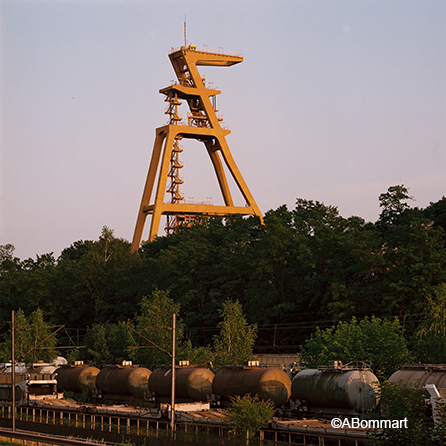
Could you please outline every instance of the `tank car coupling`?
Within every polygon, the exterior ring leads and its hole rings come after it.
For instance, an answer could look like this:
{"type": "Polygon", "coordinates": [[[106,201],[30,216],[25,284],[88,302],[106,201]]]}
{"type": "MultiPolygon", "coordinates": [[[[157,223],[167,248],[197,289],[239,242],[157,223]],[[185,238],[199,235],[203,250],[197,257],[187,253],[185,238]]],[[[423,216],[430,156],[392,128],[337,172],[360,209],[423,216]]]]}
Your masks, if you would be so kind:
{"type": "Polygon", "coordinates": [[[103,395],[101,390],[96,388],[92,388],[94,389],[91,389],[93,402],[94,401],[98,401],[98,402],[103,400],[103,395]]]}
{"type": "Polygon", "coordinates": [[[149,402],[156,402],[156,396],[155,392],[151,392],[150,390],[146,390],[145,392],[144,390],[144,401],[149,402]]]}
{"type": "Polygon", "coordinates": [[[207,401],[211,406],[213,408],[219,408],[221,405],[221,395],[212,393],[207,395],[207,401]]]}
{"type": "Polygon", "coordinates": [[[290,407],[293,412],[302,413],[304,413],[308,411],[308,404],[306,400],[302,400],[296,399],[297,400],[290,399],[289,401],[290,407]]]}

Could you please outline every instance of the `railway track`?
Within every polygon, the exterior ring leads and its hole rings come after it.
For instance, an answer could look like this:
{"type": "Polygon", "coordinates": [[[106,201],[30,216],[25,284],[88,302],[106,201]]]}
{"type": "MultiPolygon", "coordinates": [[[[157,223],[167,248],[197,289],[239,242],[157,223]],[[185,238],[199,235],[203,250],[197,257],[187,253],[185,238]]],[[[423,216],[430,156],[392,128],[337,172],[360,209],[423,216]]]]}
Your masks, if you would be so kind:
{"type": "Polygon", "coordinates": [[[29,442],[38,445],[46,445],[69,446],[97,446],[98,442],[91,442],[85,439],[76,439],[65,437],[50,435],[28,431],[23,431],[19,430],[13,431],[10,429],[0,428],[0,439],[11,440],[18,440],[25,444],[29,442]]]}

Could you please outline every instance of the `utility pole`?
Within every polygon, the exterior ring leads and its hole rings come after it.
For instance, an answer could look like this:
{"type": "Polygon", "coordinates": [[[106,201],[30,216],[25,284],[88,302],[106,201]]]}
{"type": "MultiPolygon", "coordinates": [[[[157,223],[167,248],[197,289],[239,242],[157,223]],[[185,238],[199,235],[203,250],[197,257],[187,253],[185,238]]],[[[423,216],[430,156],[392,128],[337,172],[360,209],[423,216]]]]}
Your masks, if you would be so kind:
{"type": "Polygon", "coordinates": [[[12,365],[11,383],[12,387],[12,431],[15,432],[16,428],[15,424],[16,418],[16,412],[15,389],[15,313],[12,309],[12,361],[11,359],[12,365]]]}
{"type": "Polygon", "coordinates": [[[176,314],[173,314],[172,325],[172,371],[171,376],[172,374],[171,393],[171,429],[172,439],[174,439],[175,423],[175,367],[176,337],[176,314]]]}
{"type": "MultiPolygon", "coordinates": [[[[162,351],[168,355],[172,357],[171,368],[171,424],[170,422],[172,440],[174,438],[175,422],[175,382],[176,344],[176,314],[172,314],[172,353],[170,353],[159,346],[149,339],[144,336],[129,325],[127,327],[157,348],[162,351]]],[[[170,327],[148,327],[151,328],[159,328],[170,329],[170,327]]]]}

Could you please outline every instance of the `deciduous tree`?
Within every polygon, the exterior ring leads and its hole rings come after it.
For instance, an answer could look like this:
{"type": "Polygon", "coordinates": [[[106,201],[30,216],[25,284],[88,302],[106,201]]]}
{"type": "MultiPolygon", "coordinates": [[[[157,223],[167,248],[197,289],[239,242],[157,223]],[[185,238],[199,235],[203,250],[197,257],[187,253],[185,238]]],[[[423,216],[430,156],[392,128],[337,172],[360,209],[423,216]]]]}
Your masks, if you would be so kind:
{"type": "Polygon", "coordinates": [[[234,423],[233,431],[236,437],[246,439],[246,443],[258,437],[260,429],[267,426],[268,421],[272,420],[275,411],[273,402],[269,401],[261,401],[257,395],[253,397],[248,394],[242,397],[238,396],[232,398],[231,405],[227,410],[230,422],[234,423]]]}
{"type": "MultiPolygon", "coordinates": [[[[41,360],[45,362],[51,362],[55,360],[58,354],[56,349],[57,341],[56,335],[49,337],[55,330],[45,321],[43,312],[39,309],[35,311],[27,318],[23,310],[19,309],[15,315],[15,359],[24,362],[31,363],[41,360]],[[38,345],[47,338],[48,338],[43,344],[38,345]]],[[[3,362],[7,362],[11,360],[11,350],[12,342],[11,329],[5,335],[2,342],[0,352],[3,362]]]]}
{"type": "Polygon", "coordinates": [[[305,345],[301,349],[301,361],[305,368],[314,368],[322,365],[326,365],[329,360],[340,360],[344,363],[355,361],[365,361],[371,364],[373,370],[378,378],[388,377],[402,364],[408,361],[408,352],[401,325],[396,318],[392,321],[373,317],[366,317],[358,323],[355,317],[349,322],[339,322],[336,326],[323,330],[318,327],[315,333],[305,341],[305,345]]]}
{"type": "Polygon", "coordinates": [[[422,363],[443,364],[446,362],[446,282],[435,287],[433,294],[429,297],[424,314],[425,318],[420,324],[415,334],[415,343],[414,350],[418,361],[422,363]]]}
{"type": "MultiPolygon", "coordinates": [[[[179,315],[180,309],[180,305],[174,302],[169,296],[168,292],[160,290],[155,290],[151,295],[143,298],[140,305],[140,311],[135,320],[135,328],[137,333],[133,332],[132,337],[134,349],[131,355],[134,362],[138,363],[152,369],[157,365],[171,363],[172,343],[172,318],[173,314],[179,315]]],[[[183,338],[183,324],[179,318],[177,318],[176,325],[176,342],[178,346],[183,338]]]]}
{"type": "Polygon", "coordinates": [[[257,334],[257,326],[248,324],[244,315],[241,304],[237,301],[233,301],[228,299],[219,311],[219,314],[222,319],[218,326],[220,333],[214,336],[214,344],[215,366],[219,367],[223,365],[237,365],[242,364],[251,357],[257,334]]]}

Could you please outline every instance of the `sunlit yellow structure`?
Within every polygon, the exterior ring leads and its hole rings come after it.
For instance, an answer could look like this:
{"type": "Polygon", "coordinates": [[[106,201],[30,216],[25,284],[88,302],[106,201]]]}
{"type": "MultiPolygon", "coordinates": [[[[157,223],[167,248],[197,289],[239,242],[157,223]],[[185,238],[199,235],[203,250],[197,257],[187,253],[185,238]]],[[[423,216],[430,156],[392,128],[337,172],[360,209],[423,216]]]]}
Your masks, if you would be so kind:
{"type": "Polygon", "coordinates": [[[216,96],[222,92],[206,85],[198,70],[197,66],[231,66],[243,61],[243,56],[239,53],[233,53],[203,49],[197,49],[194,45],[185,45],[170,52],[169,56],[178,80],[168,87],[161,89],[160,93],[164,94],[168,106],[166,112],[170,118],[168,124],[156,129],[156,136],[147,178],[138,215],[132,243],[132,252],[138,251],[140,244],[147,215],[152,215],[148,240],[152,240],[157,236],[162,214],[167,216],[166,232],[170,232],[177,229],[180,224],[190,224],[197,215],[227,215],[231,214],[256,215],[262,218],[260,211],[243,178],[231,154],[225,137],[231,133],[221,125],[222,118],[216,112],[216,96]],[[178,173],[182,167],[179,157],[182,150],[179,142],[185,137],[203,143],[212,162],[225,205],[218,206],[207,203],[190,203],[185,201],[178,187],[184,182],[178,173]],[[233,178],[245,201],[245,206],[235,206],[229,187],[224,169],[223,162],[233,178]],[[185,121],[178,112],[178,108],[185,100],[190,110],[185,121]],[[158,172],[158,181],[153,202],[151,199],[158,172]],[[170,202],[164,203],[165,193],[170,194],[170,202]]]}

